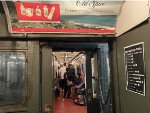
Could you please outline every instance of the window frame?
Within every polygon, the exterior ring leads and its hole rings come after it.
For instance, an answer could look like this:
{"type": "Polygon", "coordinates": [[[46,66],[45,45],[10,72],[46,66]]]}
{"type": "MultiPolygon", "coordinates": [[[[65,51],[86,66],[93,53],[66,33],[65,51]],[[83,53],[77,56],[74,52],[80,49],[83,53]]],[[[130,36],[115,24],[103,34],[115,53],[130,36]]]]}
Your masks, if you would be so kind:
{"type": "Polygon", "coordinates": [[[27,71],[28,73],[27,69],[28,65],[27,67],[28,63],[27,59],[28,59],[27,55],[28,57],[27,50],[0,50],[0,52],[10,52],[19,53],[19,52],[23,54],[24,54],[25,59],[25,63],[24,66],[25,64],[24,71],[24,88],[25,94],[23,98],[22,98],[20,102],[12,103],[13,104],[8,104],[0,105],[0,107],[7,106],[11,106],[9,105],[14,106],[20,106],[25,104],[27,100],[28,96],[29,98],[28,89],[28,82],[27,71]]]}

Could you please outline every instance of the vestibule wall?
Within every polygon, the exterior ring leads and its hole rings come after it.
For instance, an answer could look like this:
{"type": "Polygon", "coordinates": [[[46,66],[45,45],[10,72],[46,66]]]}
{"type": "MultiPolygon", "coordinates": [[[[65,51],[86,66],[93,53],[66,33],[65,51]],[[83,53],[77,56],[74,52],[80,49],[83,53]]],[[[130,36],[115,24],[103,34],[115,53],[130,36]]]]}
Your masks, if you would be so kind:
{"type": "Polygon", "coordinates": [[[116,106],[115,104],[116,112],[117,113],[150,113],[150,106],[149,108],[150,102],[150,61],[150,20],[149,19],[146,23],[145,21],[142,25],[140,25],[126,33],[118,37],[114,43],[114,50],[113,50],[116,62],[114,65],[115,72],[114,77],[114,84],[115,100],[116,106]],[[144,42],[144,60],[145,68],[144,66],[145,72],[145,96],[140,95],[130,91],[126,90],[126,77],[125,73],[124,54],[124,47],[138,43],[141,43],[139,42],[144,42]]]}

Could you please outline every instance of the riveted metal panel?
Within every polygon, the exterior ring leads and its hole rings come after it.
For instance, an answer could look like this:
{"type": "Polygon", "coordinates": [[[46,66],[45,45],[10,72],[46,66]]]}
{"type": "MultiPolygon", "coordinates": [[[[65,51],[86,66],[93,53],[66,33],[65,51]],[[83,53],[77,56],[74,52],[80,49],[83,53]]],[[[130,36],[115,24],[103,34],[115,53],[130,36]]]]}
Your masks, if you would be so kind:
{"type": "Polygon", "coordinates": [[[39,74],[40,76],[39,65],[39,43],[35,41],[28,41],[28,91],[29,89],[28,98],[28,113],[39,113],[40,111],[39,96],[40,96],[39,93],[39,88],[40,84],[39,81],[40,77],[39,74]]]}
{"type": "Polygon", "coordinates": [[[26,41],[0,41],[0,50],[27,50],[28,48],[28,42],[26,41]]]}
{"type": "Polygon", "coordinates": [[[45,111],[44,111],[46,106],[48,106],[48,109],[50,112],[51,113],[53,112],[53,97],[54,99],[53,94],[53,77],[52,73],[53,75],[52,68],[53,70],[52,65],[52,48],[44,46],[42,49],[42,113],[45,113],[45,111]]]}
{"type": "MultiPolygon", "coordinates": [[[[143,24],[130,31],[125,34],[121,36],[117,39],[117,65],[118,71],[117,76],[118,74],[119,88],[119,92],[118,92],[120,96],[120,109],[121,109],[120,113],[150,113],[150,106],[149,108],[150,102],[150,82],[150,75],[149,77],[150,71],[150,59],[149,61],[150,55],[150,37],[150,24],[149,22],[144,24],[143,24]],[[139,43],[141,42],[144,42],[144,52],[145,66],[146,88],[145,96],[140,95],[126,90],[126,80],[125,73],[124,56],[124,47],[134,44],[139,43]]],[[[118,87],[117,85],[116,87],[118,87]]]]}
{"type": "Polygon", "coordinates": [[[0,106],[0,113],[40,113],[39,90],[39,79],[40,75],[39,70],[39,42],[37,41],[0,41],[0,51],[15,52],[22,52],[24,53],[26,57],[25,70],[25,99],[23,103],[24,104],[12,105],[4,106],[0,106]]]}

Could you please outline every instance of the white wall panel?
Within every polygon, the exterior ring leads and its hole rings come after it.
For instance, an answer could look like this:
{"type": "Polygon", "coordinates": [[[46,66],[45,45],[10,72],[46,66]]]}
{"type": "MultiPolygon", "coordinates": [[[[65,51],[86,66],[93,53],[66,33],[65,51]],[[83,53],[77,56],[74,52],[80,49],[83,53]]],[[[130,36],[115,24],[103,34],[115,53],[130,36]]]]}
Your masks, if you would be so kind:
{"type": "Polygon", "coordinates": [[[137,25],[146,20],[149,16],[149,11],[148,0],[138,1],[134,1],[136,0],[132,1],[126,0],[122,6],[121,12],[120,15],[119,14],[116,22],[116,36],[118,36],[124,33],[137,25]]]}

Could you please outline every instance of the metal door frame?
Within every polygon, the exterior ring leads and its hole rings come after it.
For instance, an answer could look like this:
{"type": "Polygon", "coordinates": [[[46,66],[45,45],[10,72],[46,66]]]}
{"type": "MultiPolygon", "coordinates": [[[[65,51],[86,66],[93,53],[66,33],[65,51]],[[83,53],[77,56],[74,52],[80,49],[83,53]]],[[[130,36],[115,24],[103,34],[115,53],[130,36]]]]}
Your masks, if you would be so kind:
{"type": "MultiPolygon", "coordinates": [[[[93,53],[96,51],[98,46],[97,43],[72,43],[74,42],[70,43],[61,42],[59,43],[57,42],[55,43],[41,42],[42,47],[43,46],[42,48],[44,48],[44,47],[48,49],[48,48],[53,50],[54,51],[85,51],[86,59],[86,73],[87,79],[86,77],[86,82],[88,82],[87,89],[86,87],[87,92],[86,90],[87,100],[87,113],[91,113],[92,109],[91,104],[92,98],[92,75],[91,77],[92,73],[91,62],[91,58],[93,57],[93,53]],[[90,80],[91,82],[89,82],[90,80]]],[[[46,103],[49,104],[51,107],[52,112],[54,111],[53,108],[52,102],[51,103],[50,101],[46,103]]],[[[51,86],[51,92],[53,92],[53,88],[51,86]]],[[[43,103],[43,98],[42,100],[42,105],[43,103]]],[[[47,91],[46,89],[44,92],[47,91]]],[[[45,83],[44,80],[43,82],[45,83]]],[[[50,97],[53,98],[55,97],[50,97]]],[[[43,64],[42,65],[43,67],[43,64]]],[[[43,90],[42,91],[43,93],[43,90]]],[[[43,110],[43,107],[42,108],[43,110]]]]}

